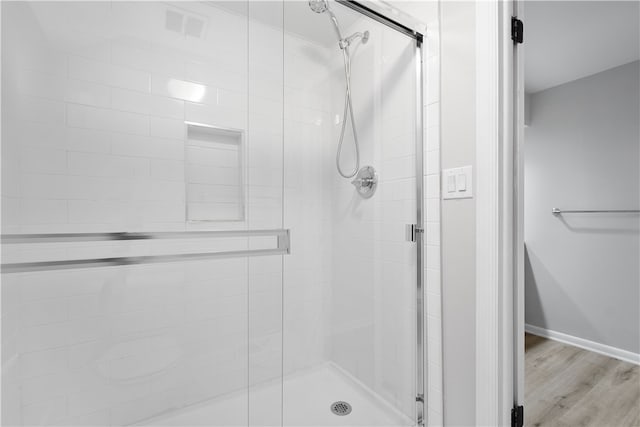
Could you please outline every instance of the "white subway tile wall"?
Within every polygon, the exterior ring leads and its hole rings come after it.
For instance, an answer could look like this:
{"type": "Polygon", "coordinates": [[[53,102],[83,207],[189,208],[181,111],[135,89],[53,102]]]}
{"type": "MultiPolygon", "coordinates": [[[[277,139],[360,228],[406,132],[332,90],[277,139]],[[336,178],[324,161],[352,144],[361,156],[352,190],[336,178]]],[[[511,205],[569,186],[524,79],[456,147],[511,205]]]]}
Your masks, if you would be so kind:
{"type": "MultiPolygon", "coordinates": [[[[368,201],[358,198],[348,180],[338,178],[334,163],[344,93],[342,61],[335,44],[320,44],[287,32],[287,24],[273,27],[253,19],[251,2],[245,15],[195,2],[177,4],[120,2],[2,3],[3,51],[2,233],[292,228],[292,255],[242,259],[4,275],[2,279],[2,416],[4,425],[128,425],[176,409],[230,393],[245,393],[249,407],[254,398],[250,386],[332,361],[412,418],[415,404],[415,248],[404,241],[404,224],[415,222],[415,86],[412,43],[372,21],[358,20],[351,29],[370,29],[372,41],[359,49],[353,67],[355,108],[364,164],[371,164],[381,173],[378,194],[368,201]],[[194,153],[185,150],[187,122],[246,131],[246,217],[240,222],[190,225],[186,216],[185,160],[194,153]],[[202,38],[164,28],[167,11],[204,19],[202,38]]],[[[439,247],[438,54],[429,39],[425,61],[425,177],[426,257],[428,348],[428,425],[442,424],[439,247]]],[[[286,425],[287,389],[283,395],[267,395],[274,412],[264,416],[286,425]]],[[[248,425],[248,405],[232,417],[236,425],[248,425]]],[[[416,10],[422,20],[437,18],[437,3],[435,7],[416,10]]],[[[348,137],[342,162],[346,169],[352,160],[348,137]]],[[[235,242],[240,248],[260,245],[254,238],[235,242]]],[[[191,189],[205,202],[209,193],[191,189]]],[[[428,38],[438,38],[432,26],[428,38]]]]}
{"type": "MultiPolygon", "coordinates": [[[[270,179],[257,179],[247,187],[247,203],[253,211],[241,224],[216,224],[218,228],[282,228],[282,68],[269,69],[280,98],[252,105],[252,117],[265,117],[273,138],[267,141],[260,126],[253,127],[248,117],[248,50],[269,50],[282,56],[282,32],[241,16],[198,3],[180,3],[181,9],[206,18],[209,28],[224,26],[228,32],[223,40],[213,30],[202,40],[166,32],[159,18],[168,6],[160,3],[3,3],[3,41],[11,40],[3,54],[3,104],[16,106],[3,109],[3,233],[165,230],[196,229],[185,221],[185,121],[245,130],[248,158],[269,151],[248,174],[267,172],[270,179]],[[231,36],[238,49],[221,49],[231,36]]],[[[281,256],[255,260],[239,259],[176,264],[5,275],[2,282],[3,308],[3,425],[128,425],[161,413],[232,392],[246,392],[246,386],[281,376],[281,256]]],[[[236,415],[239,426],[246,421],[246,410],[236,415]]],[[[243,248],[253,244],[244,238],[243,248]]]]}

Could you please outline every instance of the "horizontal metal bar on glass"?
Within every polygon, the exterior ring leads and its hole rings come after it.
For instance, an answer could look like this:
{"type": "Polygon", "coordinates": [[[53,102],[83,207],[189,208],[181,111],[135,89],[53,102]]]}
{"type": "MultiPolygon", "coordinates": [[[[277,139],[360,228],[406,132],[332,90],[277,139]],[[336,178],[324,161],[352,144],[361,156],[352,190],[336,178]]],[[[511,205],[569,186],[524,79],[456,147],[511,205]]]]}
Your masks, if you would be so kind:
{"type": "Polygon", "coordinates": [[[0,266],[2,273],[13,273],[71,269],[84,269],[89,268],[161,263],[192,261],[214,259],[276,255],[290,254],[290,229],[275,229],[273,230],[233,230],[211,231],[165,232],[149,232],[83,233],[37,234],[11,234],[2,236],[3,245],[38,243],[59,243],[113,241],[157,240],[232,237],[277,237],[276,244],[273,248],[267,248],[226,251],[171,254],[93,258],[87,259],[53,260],[30,262],[4,263],[0,266]]]}
{"type": "Polygon", "coordinates": [[[636,210],[632,209],[628,210],[576,210],[566,210],[557,208],[553,208],[552,211],[553,214],[574,213],[640,213],[640,210],[636,210]]]}
{"type": "Polygon", "coordinates": [[[418,21],[413,17],[395,8],[392,4],[379,0],[363,0],[359,1],[351,0],[335,0],[340,4],[356,11],[363,15],[392,28],[399,32],[415,39],[420,43],[422,43],[426,29],[426,25],[418,21]]]}
{"type": "Polygon", "coordinates": [[[82,242],[95,241],[143,240],[180,239],[206,238],[229,237],[281,236],[289,233],[289,230],[283,229],[266,229],[262,230],[233,230],[197,231],[153,232],[115,232],[93,233],[63,233],[41,234],[3,234],[0,239],[2,244],[32,243],[82,242]]]}

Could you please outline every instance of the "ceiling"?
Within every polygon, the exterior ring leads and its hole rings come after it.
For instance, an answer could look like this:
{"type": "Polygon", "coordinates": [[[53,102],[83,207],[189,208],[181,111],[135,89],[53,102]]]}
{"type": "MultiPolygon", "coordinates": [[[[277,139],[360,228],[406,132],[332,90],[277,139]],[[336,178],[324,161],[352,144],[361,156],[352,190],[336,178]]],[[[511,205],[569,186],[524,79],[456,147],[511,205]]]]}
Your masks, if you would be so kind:
{"type": "Polygon", "coordinates": [[[525,92],[533,93],[640,59],[640,1],[542,1],[530,0],[525,2],[524,21],[525,65],[525,92]]]}

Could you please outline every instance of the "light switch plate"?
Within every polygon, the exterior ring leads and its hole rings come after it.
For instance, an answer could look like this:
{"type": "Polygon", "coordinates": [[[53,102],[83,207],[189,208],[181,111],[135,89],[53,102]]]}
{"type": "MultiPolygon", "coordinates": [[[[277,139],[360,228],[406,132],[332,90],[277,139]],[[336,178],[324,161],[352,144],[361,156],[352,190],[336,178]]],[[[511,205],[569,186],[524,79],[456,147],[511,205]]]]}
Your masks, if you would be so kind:
{"type": "Polygon", "coordinates": [[[465,166],[465,167],[446,169],[442,170],[442,195],[443,199],[452,199],[473,198],[472,166],[465,166]]]}

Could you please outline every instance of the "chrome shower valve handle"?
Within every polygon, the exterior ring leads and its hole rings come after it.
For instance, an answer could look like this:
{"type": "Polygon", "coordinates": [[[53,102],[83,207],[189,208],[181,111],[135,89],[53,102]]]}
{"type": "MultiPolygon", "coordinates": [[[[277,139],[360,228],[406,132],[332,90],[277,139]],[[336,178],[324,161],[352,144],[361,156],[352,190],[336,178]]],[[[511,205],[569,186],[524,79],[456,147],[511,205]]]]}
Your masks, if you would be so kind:
{"type": "Polygon", "coordinates": [[[378,181],[378,176],[375,170],[372,166],[363,166],[358,172],[355,179],[350,182],[357,190],[358,194],[364,198],[368,198],[372,197],[376,190],[378,181]]]}
{"type": "Polygon", "coordinates": [[[369,187],[376,183],[376,180],[373,178],[359,178],[354,180],[350,182],[354,185],[363,186],[369,187]]]}

